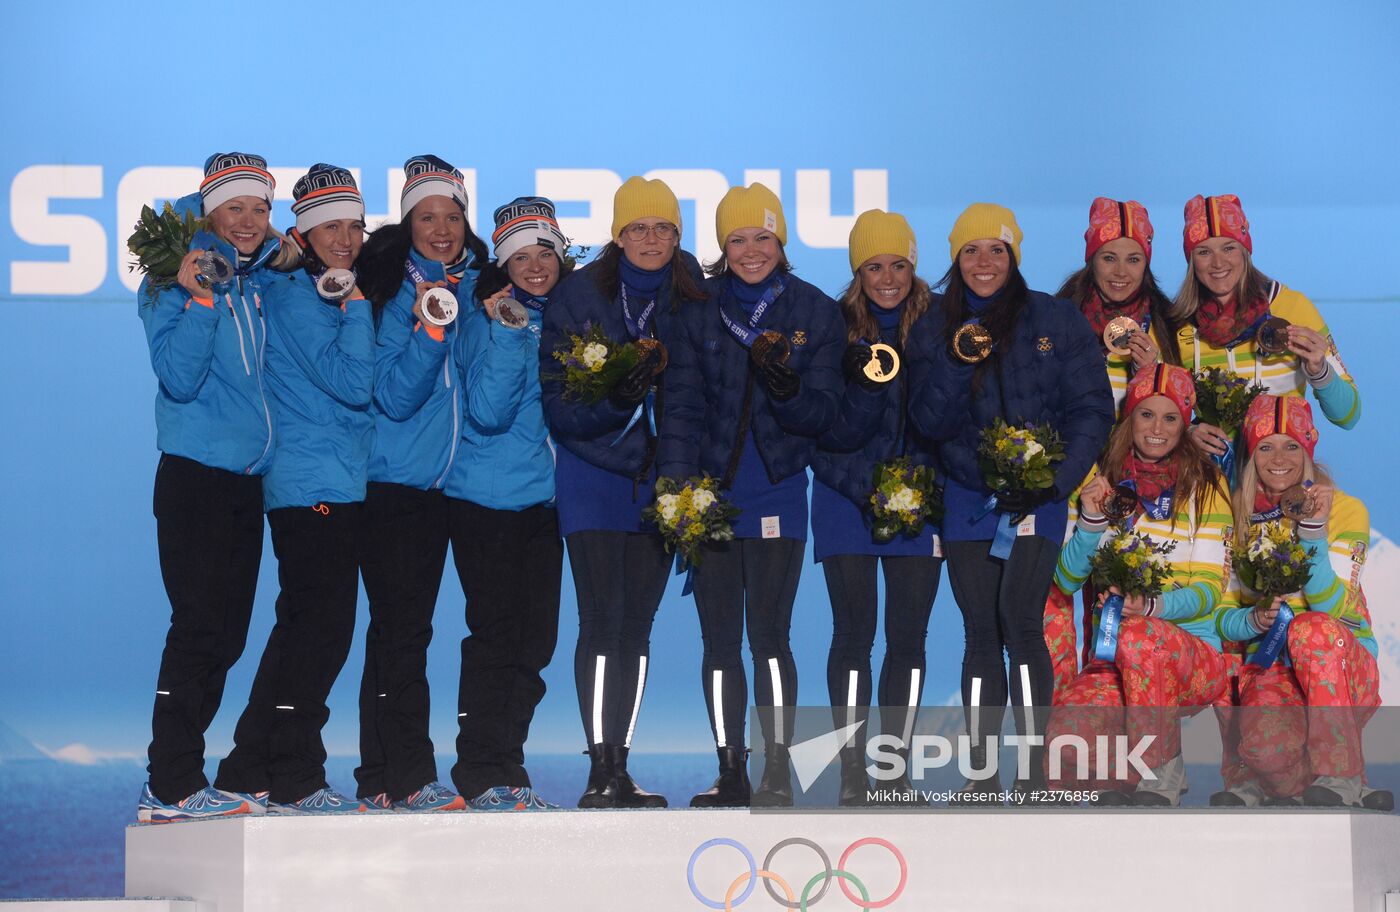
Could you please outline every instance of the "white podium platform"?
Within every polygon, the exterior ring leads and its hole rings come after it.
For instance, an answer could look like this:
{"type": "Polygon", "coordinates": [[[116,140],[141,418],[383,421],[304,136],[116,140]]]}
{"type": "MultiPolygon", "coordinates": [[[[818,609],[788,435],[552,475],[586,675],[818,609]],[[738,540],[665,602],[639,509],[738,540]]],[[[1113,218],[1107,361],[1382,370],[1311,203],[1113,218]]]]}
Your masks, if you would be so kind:
{"type": "Polygon", "coordinates": [[[215,912],[213,903],[200,903],[187,899],[149,898],[17,900],[10,901],[0,900],[0,907],[5,912],[215,912]]]}
{"type": "MultiPolygon", "coordinates": [[[[842,813],[667,810],[523,812],[237,819],[128,828],[126,850],[126,895],[188,896],[199,901],[198,912],[357,912],[465,910],[721,910],[732,886],[733,908],[780,910],[785,907],[760,884],[749,895],[736,880],[750,871],[745,849],[759,869],[776,845],[770,868],[797,896],[825,867],[815,847],[861,882],[874,903],[893,912],[971,912],[1129,908],[1142,912],[1251,908],[1282,912],[1380,912],[1386,891],[1400,889],[1400,816],[1349,811],[999,811],[842,813]]],[[[814,908],[858,910],[835,878],[814,908]]]]}

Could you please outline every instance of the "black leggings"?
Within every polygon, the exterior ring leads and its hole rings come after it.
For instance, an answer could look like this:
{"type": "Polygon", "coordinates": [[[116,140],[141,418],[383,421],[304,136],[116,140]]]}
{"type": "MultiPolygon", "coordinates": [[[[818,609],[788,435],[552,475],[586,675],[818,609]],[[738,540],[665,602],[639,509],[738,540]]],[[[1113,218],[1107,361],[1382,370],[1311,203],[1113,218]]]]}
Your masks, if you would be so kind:
{"type": "Polygon", "coordinates": [[[579,636],[574,659],[575,676],[581,717],[587,743],[630,746],[645,686],[653,621],[666,586],[672,560],[657,534],[591,530],[572,533],[566,540],[578,604],[579,636]]]}
{"type": "Polygon", "coordinates": [[[927,628],[937,591],[942,562],[940,558],[911,556],[835,555],[822,561],[833,614],[833,636],[827,664],[827,679],[831,706],[844,709],[835,717],[841,727],[865,718],[872,696],[871,656],[878,617],[877,566],[882,564],[885,587],[885,630],[886,650],[878,685],[882,731],[899,736],[907,745],[918,708],[926,671],[925,645],[927,628]]]}
{"type": "Polygon", "coordinates": [[[757,707],[783,707],[783,712],[760,714],[767,744],[788,744],[793,722],[791,711],[797,696],[796,668],[790,646],[791,617],[805,551],[804,541],[781,539],[740,539],[706,547],[701,562],[694,570],[694,592],[703,641],[702,684],[717,747],[745,747],[747,684],[741,657],[743,634],[747,631],[754,668],[754,702],[757,707]]]}
{"type": "Polygon", "coordinates": [[[328,695],[349,653],[354,630],[359,586],[358,554],[363,503],[357,502],[273,509],[268,515],[281,589],[276,602],[276,622],[265,646],[247,705],[235,728],[233,749],[220,765],[216,787],[239,792],[270,791],[270,801],[282,803],[297,801],[327,785],[324,766],[326,753],[320,732],[329,718],[328,695]]]}
{"type": "Polygon", "coordinates": [[[1008,694],[1016,707],[1035,707],[1034,719],[1024,711],[1015,715],[1017,732],[1043,734],[1053,695],[1053,670],[1043,632],[1044,607],[1060,550],[1050,539],[1039,536],[1018,536],[1009,559],[1003,560],[989,556],[991,541],[944,542],[950,584],[966,625],[961,687],[970,732],[976,741],[994,734],[999,735],[1008,694]],[[1006,659],[1011,660],[1009,691],[1006,659]]]}

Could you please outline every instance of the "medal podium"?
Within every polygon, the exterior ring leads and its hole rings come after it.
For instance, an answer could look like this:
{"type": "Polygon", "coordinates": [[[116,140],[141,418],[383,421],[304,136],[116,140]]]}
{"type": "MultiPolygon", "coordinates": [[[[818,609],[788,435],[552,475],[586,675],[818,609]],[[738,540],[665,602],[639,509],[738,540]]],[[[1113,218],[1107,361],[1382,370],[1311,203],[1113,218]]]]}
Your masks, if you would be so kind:
{"type": "Polygon", "coordinates": [[[672,809],[657,811],[580,811],[260,817],[130,827],[126,839],[126,895],[187,898],[198,912],[449,910],[756,910],[809,907],[830,910],[870,908],[932,912],[1019,910],[1133,909],[1142,912],[1248,907],[1300,912],[1385,910],[1385,892],[1400,890],[1400,816],[1364,811],[1271,809],[1248,812],[1061,809],[831,812],[672,809]]]}

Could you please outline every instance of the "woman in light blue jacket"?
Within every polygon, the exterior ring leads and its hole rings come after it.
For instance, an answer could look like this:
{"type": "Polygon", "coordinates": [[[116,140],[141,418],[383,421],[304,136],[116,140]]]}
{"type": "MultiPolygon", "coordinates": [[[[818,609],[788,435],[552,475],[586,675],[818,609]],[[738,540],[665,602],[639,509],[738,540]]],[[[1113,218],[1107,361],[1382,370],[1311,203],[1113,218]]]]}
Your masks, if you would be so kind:
{"type": "Polygon", "coordinates": [[[448,544],[447,503],[442,490],[461,449],[463,399],[455,352],[460,327],[439,307],[424,308],[428,289],[442,286],[464,304],[469,301],[480,268],[488,256],[485,245],[472,231],[466,216],[467,198],[462,173],[435,155],[421,155],[407,160],[401,200],[402,222],[379,227],[366,241],[360,262],[359,285],[373,305],[376,330],[376,370],[371,412],[374,418],[374,442],[369,462],[361,568],[370,614],[360,698],[361,765],[355,770],[358,796],[374,807],[427,811],[462,810],[463,799],[438,782],[433,744],[429,736],[429,696],[425,662],[448,544]]]}
{"type": "Polygon", "coordinates": [[[456,344],[458,373],[465,406],[460,453],[447,479],[448,517],[455,563],[465,596],[469,634],[462,642],[458,713],[457,762],[451,773],[454,783],[473,809],[492,810],[556,808],[534,793],[522,752],[533,714],[546,689],[541,673],[552,658],[557,638],[563,550],[554,500],[554,462],[541,402],[539,350],[543,309],[562,272],[566,242],[558,228],[553,203],[540,197],[521,197],[495,211],[494,262],[482,271],[475,292],[480,305],[461,315],[456,344]]]}
{"type": "Polygon", "coordinates": [[[303,250],[303,269],[265,283],[268,318],[267,383],[277,423],[277,442],[262,489],[282,586],[276,605],[277,621],[267,642],[247,706],[235,730],[233,751],[221,764],[216,785],[234,791],[269,790],[269,813],[353,813],[365,807],[327,787],[321,730],[329,716],[326,698],[347,657],[353,635],[358,595],[360,528],[373,423],[369,410],[374,374],[374,335],[370,304],[355,286],[353,270],[364,240],[364,206],[349,170],[318,163],[294,187],[295,228],[289,233],[303,250]]]}
{"type": "Polygon", "coordinates": [[[150,822],[264,812],[266,795],[235,794],[210,787],[204,773],[204,735],[220,704],[227,672],[241,655],[249,626],[263,544],[262,478],[271,458],[275,428],[266,395],[263,356],[267,333],[262,314],[263,289],[272,278],[269,268],[293,269],[297,258],[269,225],[275,183],[262,157],[233,151],[209,157],[199,193],[177,201],[176,211],[206,218],[205,230],[197,233],[173,283],[159,288],[146,279],[138,292],[138,312],[144,324],[157,384],[155,412],[160,459],[156,473],[154,502],[161,570],[172,612],[157,680],[147,781],[138,804],[138,820],[150,822]],[[232,269],[222,277],[200,261],[207,251],[217,252],[232,269]]]}

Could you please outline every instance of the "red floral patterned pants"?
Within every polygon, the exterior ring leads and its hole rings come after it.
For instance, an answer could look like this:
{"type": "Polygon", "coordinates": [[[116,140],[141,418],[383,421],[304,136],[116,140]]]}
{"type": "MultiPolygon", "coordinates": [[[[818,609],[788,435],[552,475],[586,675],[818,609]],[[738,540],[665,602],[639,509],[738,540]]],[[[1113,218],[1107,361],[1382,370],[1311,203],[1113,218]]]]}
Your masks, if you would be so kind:
{"type": "Polygon", "coordinates": [[[1047,597],[1043,620],[1044,636],[1054,670],[1054,703],[1059,704],[1078,673],[1079,664],[1074,596],[1065,594],[1058,586],[1052,584],[1047,597]]]}
{"type": "MultiPolygon", "coordinates": [[[[1126,735],[1129,747],[1150,734],[1155,738],[1139,755],[1146,766],[1157,769],[1180,752],[1179,720],[1218,700],[1227,687],[1224,659],[1215,648],[1166,620],[1137,617],[1124,619],[1119,630],[1118,652],[1114,663],[1091,661],[1057,700],[1046,735],[1050,742],[1058,735],[1079,735],[1091,747],[1102,742],[1108,750],[1107,762],[1095,763],[1092,774],[1082,785],[1089,788],[1123,788],[1138,781],[1140,775],[1129,764],[1124,779],[1116,757],[1122,742],[1114,736],[1126,735]],[[1095,736],[1107,736],[1107,741],[1098,742],[1095,736]]],[[[1076,787],[1073,751],[1063,751],[1064,765],[1051,787],[1076,787]]]]}
{"type": "Polygon", "coordinates": [[[1361,731],[1380,703],[1377,662],[1345,625],[1323,613],[1304,612],[1295,617],[1288,627],[1287,642],[1292,668],[1279,661],[1266,670],[1247,663],[1240,672],[1239,755],[1242,763],[1268,793],[1277,797],[1296,797],[1318,775],[1345,777],[1364,775],[1361,731]]]}

